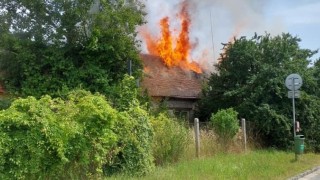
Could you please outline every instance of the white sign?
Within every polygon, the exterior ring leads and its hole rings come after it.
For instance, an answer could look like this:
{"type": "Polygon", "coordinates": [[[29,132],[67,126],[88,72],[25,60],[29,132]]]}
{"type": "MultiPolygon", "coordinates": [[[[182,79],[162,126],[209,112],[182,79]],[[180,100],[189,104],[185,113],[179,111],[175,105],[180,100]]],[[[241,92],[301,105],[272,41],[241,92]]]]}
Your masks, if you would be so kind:
{"type": "MultiPolygon", "coordinates": [[[[299,98],[300,96],[300,91],[298,90],[296,91],[294,91],[294,98],[299,98]]],[[[288,98],[293,98],[293,91],[288,91],[288,98]]]]}
{"type": "Polygon", "coordinates": [[[291,74],[286,78],[285,83],[286,87],[291,90],[298,90],[302,85],[302,79],[300,75],[296,74],[291,74]]]}

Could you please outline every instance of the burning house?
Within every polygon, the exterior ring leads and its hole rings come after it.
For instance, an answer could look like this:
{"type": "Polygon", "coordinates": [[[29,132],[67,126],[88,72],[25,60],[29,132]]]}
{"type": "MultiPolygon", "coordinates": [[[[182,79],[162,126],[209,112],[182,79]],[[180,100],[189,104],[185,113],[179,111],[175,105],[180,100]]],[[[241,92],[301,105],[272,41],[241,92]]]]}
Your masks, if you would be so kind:
{"type": "Polygon", "coordinates": [[[165,17],[161,19],[159,25],[161,33],[159,37],[155,37],[151,35],[148,30],[144,29],[139,32],[143,38],[149,53],[149,55],[140,55],[144,65],[144,78],[141,84],[143,88],[147,90],[153,101],[153,105],[158,105],[163,102],[167,105],[171,113],[179,117],[185,118],[187,120],[193,120],[195,107],[201,91],[202,73],[202,68],[194,61],[190,59],[190,52],[193,47],[189,39],[189,29],[191,21],[188,11],[188,5],[186,0],[181,5],[178,16],[180,20],[180,31],[171,31],[169,17],[165,17]]]}
{"type": "Polygon", "coordinates": [[[149,55],[144,54],[140,56],[144,65],[144,77],[141,83],[142,87],[147,90],[148,94],[152,97],[153,106],[159,106],[162,102],[166,105],[170,113],[176,116],[191,121],[194,117],[194,112],[196,107],[196,103],[199,98],[200,93],[201,89],[202,76],[196,72],[186,69],[184,69],[178,66],[170,68],[166,67],[165,65],[159,56],[149,55]]]}

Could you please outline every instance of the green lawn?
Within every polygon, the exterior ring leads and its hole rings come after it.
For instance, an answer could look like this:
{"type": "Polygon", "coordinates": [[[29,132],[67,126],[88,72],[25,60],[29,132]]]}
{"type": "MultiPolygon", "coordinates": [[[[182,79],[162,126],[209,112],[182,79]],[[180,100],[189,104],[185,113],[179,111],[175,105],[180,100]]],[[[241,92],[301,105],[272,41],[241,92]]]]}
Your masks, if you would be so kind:
{"type": "MultiPolygon", "coordinates": [[[[320,155],[312,154],[305,154],[301,156],[298,161],[296,161],[293,153],[277,151],[267,151],[253,151],[246,154],[219,154],[212,157],[187,161],[165,167],[158,168],[152,173],[142,178],[136,178],[137,179],[185,179],[183,180],[192,179],[245,179],[243,180],[252,179],[285,179],[296,175],[304,171],[320,165],[320,155]]],[[[122,177],[114,177],[111,179],[134,179],[134,178],[122,177]]]]}

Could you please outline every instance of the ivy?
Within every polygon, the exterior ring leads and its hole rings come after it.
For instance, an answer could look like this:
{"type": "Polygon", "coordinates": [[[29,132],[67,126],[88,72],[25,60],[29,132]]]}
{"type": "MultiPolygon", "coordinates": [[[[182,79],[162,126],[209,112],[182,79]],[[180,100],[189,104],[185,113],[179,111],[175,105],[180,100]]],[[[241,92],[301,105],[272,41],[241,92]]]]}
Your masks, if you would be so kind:
{"type": "Polygon", "coordinates": [[[78,90],[67,94],[66,99],[56,98],[52,98],[47,95],[37,99],[33,97],[22,98],[15,100],[9,108],[0,112],[0,179],[32,179],[53,177],[62,178],[71,178],[75,176],[78,178],[95,178],[102,177],[103,173],[110,172],[124,172],[129,174],[142,175],[152,170],[153,165],[151,144],[152,142],[153,132],[149,120],[149,114],[144,110],[139,107],[131,107],[127,111],[119,112],[110,106],[105,97],[99,94],[91,94],[90,92],[82,90],[78,90]]]}

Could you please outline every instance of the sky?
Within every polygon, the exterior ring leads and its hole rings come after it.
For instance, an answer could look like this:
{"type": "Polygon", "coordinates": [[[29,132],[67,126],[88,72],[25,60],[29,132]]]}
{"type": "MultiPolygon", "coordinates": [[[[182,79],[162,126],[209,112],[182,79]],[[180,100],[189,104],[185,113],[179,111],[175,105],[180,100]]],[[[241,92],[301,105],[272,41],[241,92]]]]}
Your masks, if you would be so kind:
{"type": "MultiPolygon", "coordinates": [[[[224,0],[187,0],[189,3],[189,12],[191,16],[190,36],[190,40],[194,47],[190,55],[192,60],[197,61],[204,58],[213,64],[219,56],[223,47],[221,43],[227,43],[234,36],[238,37],[245,36],[249,38],[253,36],[255,32],[259,35],[264,35],[266,31],[272,35],[277,35],[285,32],[301,38],[300,47],[315,50],[320,49],[320,1],[318,0],[224,0]]],[[[179,11],[179,4],[183,0],[140,0],[146,4],[146,10],[147,14],[146,18],[147,22],[145,25],[154,36],[159,36],[160,31],[159,24],[160,19],[166,16],[170,17],[170,26],[173,31],[180,28],[177,14],[179,11]]],[[[144,54],[148,52],[142,39],[143,43],[141,49],[144,54]]],[[[320,58],[320,52],[311,58],[314,60],[320,58]]]]}

